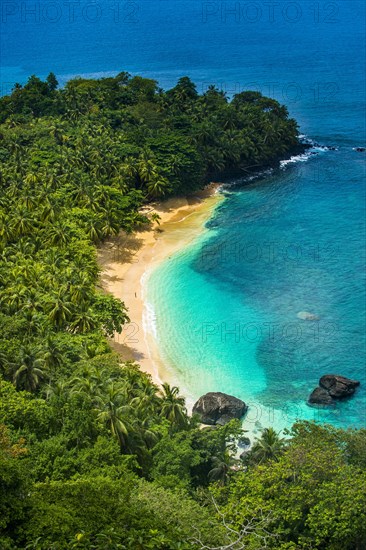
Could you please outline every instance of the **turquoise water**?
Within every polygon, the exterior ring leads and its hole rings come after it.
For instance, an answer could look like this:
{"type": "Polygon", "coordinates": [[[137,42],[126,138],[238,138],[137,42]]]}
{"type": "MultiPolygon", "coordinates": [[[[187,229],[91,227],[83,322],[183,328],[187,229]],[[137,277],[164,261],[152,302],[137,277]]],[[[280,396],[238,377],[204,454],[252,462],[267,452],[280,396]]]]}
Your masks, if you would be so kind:
{"type": "Polygon", "coordinates": [[[209,230],[189,248],[175,255],[154,271],[148,282],[148,298],[155,310],[157,335],[164,362],[170,366],[171,379],[176,379],[190,398],[194,399],[207,391],[223,391],[236,395],[250,404],[250,411],[246,424],[288,426],[297,418],[317,419],[341,426],[360,426],[364,424],[366,399],[365,382],[364,251],[361,240],[364,234],[364,211],[363,168],[357,159],[354,166],[354,152],[341,149],[337,151],[327,151],[298,165],[292,165],[230,191],[207,225],[209,230]],[[306,399],[322,374],[334,372],[359,379],[363,384],[354,398],[330,410],[319,410],[306,406],[306,399]],[[341,181],[336,171],[339,159],[349,162],[347,178],[341,181]],[[302,320],[297,315],[304,310],[319,316],[317,321],[302,320]]]}
{"type": "Polygon", "coordinates": [[[172,374],[190,400],[209,390],[227,391],[243,398],[251,404],[248,422],[286,426],[296,417],[316,418],[344,426],[358,426],[365,423],[366,382],[365,377],[365,287],[364,283],[365,193],[365,155],[352,149],[365,144],[365,2],[357,0],[238,1],[158,0],[136,0],[129,2],[106,0],[71,2],[42,0],[1,3],[1,93],[6,93],[16,81],[24,82],[32,72],[44,78],[52,69],[62,83],[74,75],[109,75],[124,70],[159,79],[163,88],[174,84],[179,76],[190,75],[201,93],[212,82],[231,95],[244,89],[256,89],[287,104],[290,112],[299,122],[302,133],[322,144],[336,146],[337,150],[323,151],[304,162],[297,161],[260,179],[231,188],[210,222],[202,238],[161,266],[150,278],[147,291],[156,315],[156,328],[161,352],[172,374]],[[335,372],[361,379],[362,385],[354,398],[329,411],[318,411],[305,406],[306,398],[322,373],[335,372]],[[303,321],[296,316],[303,310],[318,315],[319,321],[303,321]]]}

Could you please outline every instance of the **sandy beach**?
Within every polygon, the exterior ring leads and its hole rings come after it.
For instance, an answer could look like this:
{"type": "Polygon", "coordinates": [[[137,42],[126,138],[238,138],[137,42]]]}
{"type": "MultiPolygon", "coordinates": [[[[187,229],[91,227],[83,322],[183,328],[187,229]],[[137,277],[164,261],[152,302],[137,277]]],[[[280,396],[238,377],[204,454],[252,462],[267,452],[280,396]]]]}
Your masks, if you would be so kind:
{"type": "Polygon", "coordinates": [[[116,334],[110,343],[113,349],[120,354],[122,361],[132,360],[138,362],[143,370],[151,375],[155,383],[161,384],[164,379],[164,366],[159,357],[159,351],[152,336],[144,330],[144,287],[148,276],[159,264],[180,249],[186,246],[201,233],[204,225],[216,207],[223,199],[223,195],[218,192],[219,184],[211,184],[193,196],[185,198],[172,198],[162,202],[152,204],[145,210],[156,213],[160,216],[159,224],[155,221],[149,230],[143,230],[130,235],[122,233],[104,243],[98,251],[98,260],[101,267],[101,284],[105,290],[123,301],[128,309],[130,323],[125,326],[121,334],[116,334]]]}

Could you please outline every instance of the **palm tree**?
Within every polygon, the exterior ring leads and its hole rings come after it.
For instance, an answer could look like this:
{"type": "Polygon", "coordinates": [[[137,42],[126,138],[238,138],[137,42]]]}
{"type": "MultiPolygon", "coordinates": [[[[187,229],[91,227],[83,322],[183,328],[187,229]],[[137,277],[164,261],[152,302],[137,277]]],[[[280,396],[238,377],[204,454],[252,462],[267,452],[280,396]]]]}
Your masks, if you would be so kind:
{"type": "Polygon", "coordinates": [[[120,387],[112,382],[109,386],[106,393],[96,397],[96,404],[97,418],[109,429],[111,433],[117,440],[121,449],[128,450],[128,437],[131,430],[131,427],[125,418],[129,411],[129,407],[125,405],[125,397],[120,387]]]}
{"type": "Polygon", "coordinates": [[[16,365],[16,369],[14,373],[13,380],[17,387],[21,387],[29,391],[34,392],[39,386],[42,380],[46,377],[45,368],[46,364],[43,351],[39,348],[33,348],[30,346],[24,346],[20,351],[19,361],[16,365]]]}
{"type": "Polygon", "coordinates": [[[217,456],[212,459],[214,467],[209,471],[208,476],[209,481],[214,481],[219,482],[219,484],[223,486],[226,485],[229,480],[229,476],[231,468],[234,463],[234,459],[226,449],[221,456],[217,456]]]}
{"type": "Polygon", "coordinates": [[[272,428],[265,428],[262,432],[261,438],[257,440],[248,454],[248,459],[253,462],[259,464],[271,460],[277,461],[283,452],[285,447],[285,440],[279,437],[279,433],[278,433],[272,428]]]}
{"type": "MultiPolygon", "coordinates": [[[[9,144],[11,153],[13,154],[17,168],[20,168],[22,164],[23,157],[26,151],[26,148],[17,141],[16,139],[12,139],[9,144]]],[[[23,169],[22,172],[23,174],[23,169]]]]}
{"type": "Polygon", "coordinates": [[[24,182],[32,187],[34,187],[36,186],[38,182],[38,178],[37,174],[33,172],[30,172],[26,174],[24,178],[24,182]]]}
{"type": "Polygon", "coordinates": [[[96,328],[98,324],[96,318],[94,317],[91,309],[85,306],[82,306],[73,314],[72,321],[70,324],[70,328],[73,332],[80,333],[85,333],[90,331],[96,328]]]}
{"type": "Polygon", "coordinates": [[[3,374],[5,370],[10,364],[11,367],[11,362],[9,362],[8,357],[4,352],[0,350],[0,370],[3,374]]]}
{"type": "Polygon", "coordinates": [[[103,381],[99,383],[90,375],[82,375],[76,377],[72,379],[71,384],[72,385],[71,392],[73,394],[78,394],[82,395],[88,399],[94,404],[98,396],[104,392],[105,386],[105,382],[103,381]]]}
{"type": "Polygon", "coordinates": [[[120,226],[116,217],[116,215],[113,211],[109,210],[105,210],[103,213],[102,226],[101,230],[103,235],[103,238],[106,238],[112,235],[117,235],[119,232],[120,226]]]}
{"type": "Polygon", "coordinates": [[[50,245],[55,246],[65,246],[70,239],[68,224],[64,221],[56,220],[53,224],[47,227],[47,231],[45,233],[45,242],[50,245]]]}
{"type": "Polygon", "coordinates": [[[91,297],[93,294],[93,287],[90,278],[87,273],[82,271],[80,272],[72,273],[72,276],[70,277],[71,283],[69,289],[70,295],[70,299],[72,303],[80,305],[90,302],[91,297]]]}
{"type": "Polygon", "coordinates": [[[29,289],[26,285],[22,283],[18,283],[13,286],[10,286],[1,292],[0,297],[0,303],[2,307],[6,310],[8,314],[14,313],[18,311],[23,307],[26,300],[29,294],[29,289]]]}
{"type": "Polygon", "coordinates": [[[44,391],[46,400],[54,399],[59,399],[68,395],[70,390],[70,383],[66,380],[59,379],[52,382],[52,381],[47,384],[44,391]]]}
{"type": "Polygon", "coordinates": [[[56,368],[60,367],[64,359],[65,347],[58,342],[54,335],[48,334],[46,338],[44,350],[45,352],[45,362],[48,368],[56,368]]]}
{"type": "Polygon", "coordinates": [[[45,197],[43,203],[40,215],[40,218],[43,223],[47,223],[51,222],[55,219],[56,215],[56,210],[54,204],[50,201],[48,197],[45,197]]]}
{"type": "Polygon", "coordinates": [[[179,388],[175,387],[176,386],[171,387],[168,383],[164,383],[162,387],[163,388],[162,393],[161,416],[169,420],[171,424],[179,428],[183,427],[187,425],[187,411],[185,405],[185,399],[179,395],[179,388]]]}
{"type": "Polygon", "coordinates": [[[223,124],[224,129],[227,130],[233,130],[237,127],[238,119],[238,115],[236,111],[229,105],[226,109],[222,111],[221,116],[223,124]]]}
{"type": "Polygon", "coordinates": [[[60,145],[64,142],[64,138],[68,136],[63,135],[64,129],[64,128],[62,124],[61,124],[57,121],[50,127],[49,131],[50,135],[54,138],[57,144],[60,145]]]}
{"type": "Polygon", "coordinates": [[[120,172],[121,170],[122,175],[130,179],[130,180],[134,180],[136,177],[138,173],[138,169],[137,160],[133,157],[126,157],[123,163],[120,167],[120,172]]]}
{"type": "Polygon", "coordinates": [[[182,163],[182,158],[178,155],[172,155],[169,159],[169,169],[172,174],[176,176],[177,176],[181,173],[180,172],[183,162],[182,163]]]}
{"type": "Polygon", "coordinates": [[[149,419],[145,418],[145,419],[139,422],[138,424],[134,425],[134,431],[138,434],[138,438],[136,438],[139,442],[137,450],[134,444],[134,452],[139,451],[140,456],[144,455],[140,452],[154,447],[158,441],[159,437],[157,433],[151,428],[149,419]]]}
{"type": "Polygon", "coordinates": [[[70,195],[72,196],[73,200],[80,204],[84,204],[92,187],[91,181],[84,176],[74,178],[72,191],[70,189],[70,195]]]}
{"type": "MultiPolygon", "coordinates": [[[[19,204],[21,204],[25,209],[29,211],[33,211],[34,210],[37,203],[37,200],[39,200],[32,190],[27,185],[22,191],[20,198],[19,204]]],[[[28,174],[25,179],[29,178],[28,183],[31,181],[31,178],[36,177],[34,174],[28,174]]],[[[36,185],[37,181],[37,179],[35,183],[36,185]]]]}
{"type": "Polygon", "coordinates": [[[34,218],[31,217],[28,210],[23,208],[24,209],[20,209],[13,214],[13,218],[12,222],[11,227],[12,232],[15,237],[19,237],[28,233],[31,233],[34,227],[34,218]]]}
{"type": "Polygon", "coordinates": [[[10,223],[10,217],[5,214],[5,212],[0,212],[0,239],[3,243],[5,245],[8,241],[12,239],[13,235],[12,228],[11,230],[10,223]]]}
{"type": "Polygon", "coordinates": [[[215,134],[215,130],[212,124],[205,122],[199,124],[195,129],[195,133],[190,138],[191,143],[195,145],[207,146],[214,143],[216,138],[215,134]]]}
{"type": "Polygon", "coordinates": [[[142,155],[138,163],[138,173],[142,181],[147,184],[152,181],[156,180],[158,176],[158,169],[155,163],[149,158],[147,158],[147,153],[146,155],[142,155]]]}
{"type": "Polygon", "coordinates": [[[60,288],[59,291],[52,296],[48,298],[47,303],[47,309],[48,317],[51,322],[55,327],[59,328],[65,325],[72,316],[73,304],[69,301],[65,295],[65,288],[60,288]]]}
{"type": "Polygon", "coordinates": [[[103,221],[101,216],[94,216],[94,217],[88,220],[86,227],[86,232],[89,238],[92,242],[96,243],[102,240],[103,236],[103,231],[102,229],[103,221]]]}
{"type": "Polygon", "coordinates": [[[141,413],[141,417],[146,417],[146,413],[149,411],[152,411],[159,402],[159,399],[157,393],[158,390],[156,386],[151,383],[150,381],[146,381],[143,386],[138,392],[138,395],[131,400],[130,405],[135,409],[138,414],[141,413]]]}
{"type": "Polygon", "coordinates": [[[129,190],[129,186],[127,180],[128,179],[122,175],[124,174],[119,174],[119,170],[116,170],[116,174],[111,180],[112,185],[119,188],[119,189],[124,196],[129,190]]]}
{"type": "Polygon", "coordinates": [[[169,183],[167,179],[163,177],[157,176],[156,179],[149,180],[147,184],[147,189],[149,194],[152,198],[156,198],[164,196],[167,193],[169,189],[169,183]]]}

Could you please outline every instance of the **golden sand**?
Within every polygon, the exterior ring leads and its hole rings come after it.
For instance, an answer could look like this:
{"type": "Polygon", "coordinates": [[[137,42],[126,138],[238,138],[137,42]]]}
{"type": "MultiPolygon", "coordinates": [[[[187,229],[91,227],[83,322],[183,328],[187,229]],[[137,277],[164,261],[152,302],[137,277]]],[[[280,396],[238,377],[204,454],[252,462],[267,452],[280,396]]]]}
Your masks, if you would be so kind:
{"type": "Polygon", "coordinates": [[[131,323],[123,328],[123,332],[115,335],[111,342],[112,348],[120,354],[122,361],[133,360],[139,363],[142,369],[151,375],[154,381],[159,384],[164,376],[164,366],[159,356],[159,351],[152,337],[145,332],[143,324],[144,305],[144,285],[148,276],[157,265],[188,244],[201,234],[205,223],[210,217],[218,204],[223,200],[223,196],[217,192],[219,184],[212,184],[194,196],[186,198],[173,198],[163,202],[153,204],[148,208],[160,215],[160,225],[155,222],[151,228],[129,235],[122,233],[104,243],[98,252],[99,263],[102,267],[101,282],[104,289],[125,303],[131,323]]]}

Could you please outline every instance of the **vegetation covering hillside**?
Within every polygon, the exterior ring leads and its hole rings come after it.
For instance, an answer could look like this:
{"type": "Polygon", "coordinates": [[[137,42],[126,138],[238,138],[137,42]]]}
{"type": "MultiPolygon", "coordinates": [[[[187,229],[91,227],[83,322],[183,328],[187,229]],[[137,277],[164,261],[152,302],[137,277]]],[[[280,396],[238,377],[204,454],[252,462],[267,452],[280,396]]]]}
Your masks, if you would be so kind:
{"type": "Polygon", "coordinates": [[[287,442],[268,429],[244,460],[234,460],[233,451],[242,431],[235,420],[224,427],[199,429],[196,420],[188,417],[179,389],[165,385],[160,389],[133,363],[122,364],[108,346],[107,337],[121,331],[129,316],[123,304],[99,289],[95,245],[122,230],[130,232],[152,221],[140,213],[141,206],[152,199],[193,191],[211,179],[268,166],[298,146],[297,127],[283,106],[252,91],[236,95],[231,102],[213,86],[200,96],[189,78],[182,78],[174,88],[164,93],[154,81],[121,73],[117,77],[99,80],[73,79],[61,91],[53,74],[44,82],[32,76],[24,87],[16,85],[11,95],[0,99],[0,323],[0,549],[135,549],[246,548],[360,550],[366,546],[365,431],[340,431],[305,423],[295,425],[287,442]]]}

